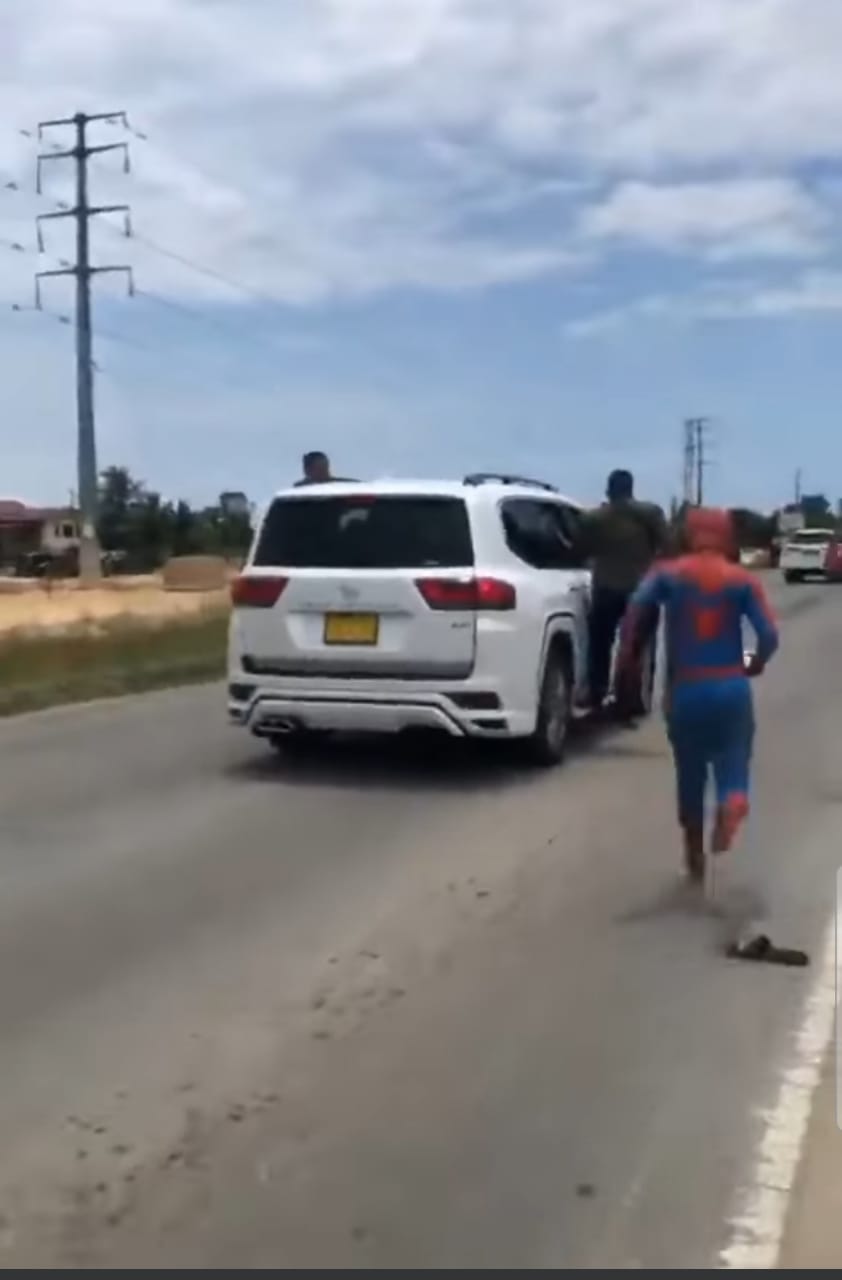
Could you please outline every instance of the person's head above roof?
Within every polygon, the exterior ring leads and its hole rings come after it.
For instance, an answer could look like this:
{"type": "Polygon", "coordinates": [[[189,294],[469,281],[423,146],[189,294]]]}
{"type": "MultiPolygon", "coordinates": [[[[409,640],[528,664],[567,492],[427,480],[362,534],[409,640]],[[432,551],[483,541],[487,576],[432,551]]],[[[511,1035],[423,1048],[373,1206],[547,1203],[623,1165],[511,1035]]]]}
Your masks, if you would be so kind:
{"type": "Polygon", "coordinates": [[[329,458],[325,452],[318,450],[314,450],[304,454],[302,461],[302,467],[304,478],[313,483],[318,483],[330,480],[331,476],[329,458]]]}
{"type": "Polygon", "coordinates": [[[606,496],[610,502],[618,502],[631,500],[634,495],[634,478],[631,471],[624,469],[616,469],[609,474],[606,489],[606,496]]]}

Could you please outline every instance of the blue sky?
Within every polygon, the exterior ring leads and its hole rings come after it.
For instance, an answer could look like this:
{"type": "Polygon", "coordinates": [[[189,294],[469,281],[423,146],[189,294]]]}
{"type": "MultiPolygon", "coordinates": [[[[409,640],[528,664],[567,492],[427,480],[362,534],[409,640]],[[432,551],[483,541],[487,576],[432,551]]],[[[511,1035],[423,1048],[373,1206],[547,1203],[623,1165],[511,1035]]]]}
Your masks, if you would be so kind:
{"type": "Polygon", "coordinates": [[[833,0],[560,0],[120,0],[4,0],[12,70],[0,93],[0,354],[4,385],[2,495],[57,502],[74,487],[75,410],[70,288],[61,280],[44,286],[45,313],[11,309],[32,302],[31,274],[72,257],[70,225],[49,224],[45,254],[37,254],[32,218],[73,196],[67,162],[51,163],[43,199],[32,191],[36,140],[22,133],[43,118],[85,110],[127,110],[131,129],[101,124],[91,141],[129,141],[134,171],[126,178],[115,156],[91,164],[95,199],[132,204],[135,236],[125,240],[114,217],[94,229],[95,261],[132,263],[139,294],[128,300],[119,277],[96,281],[97,424],[101,465],[124,463],[166,495],[202,501],[241,486],[257,501],[295,476],[303,449],[325,447],[343,473],[444,475],[496,465],[548,477],[583,499],[597,499],[612,465],[631,465],[643,491],[665,502],[679,488],[682,417],[710,415],[710,499],[770,507],[788,498],[799,465],[807,488],[841,496],[842,310],[842,4],[833,0]]]}

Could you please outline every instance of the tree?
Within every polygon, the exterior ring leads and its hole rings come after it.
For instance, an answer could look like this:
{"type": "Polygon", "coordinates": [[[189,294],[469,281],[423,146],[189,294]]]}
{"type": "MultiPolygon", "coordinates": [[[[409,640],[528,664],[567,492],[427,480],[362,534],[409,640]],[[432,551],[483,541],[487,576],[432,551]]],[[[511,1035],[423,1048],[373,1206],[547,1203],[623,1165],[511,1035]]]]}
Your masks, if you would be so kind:
{"type": "Polygon", "coordinates": [[[730,510],[739,548],[754,549],[765,549],[771,546],[777,531],[777,523],[775,514],[767,515],[750,509],[737,508],[730,510]]]}
{"type": "Polygon", "coordinates": [[[103,550],[123,553],[128,571],[148,571],[159,567],[172,555],[213,554],[240,558],[247,551],[252,534],[247,504],[226,502],[227,495],[223,495],[218,505],[196,512],[183,499],[174,504],[134,479],[127,468],[113,465],[102,472],[100,483],[100,505],[99,534],[103,550]]]}
{"type": "Polygon", "coordinates": [[[195,549],[195,516],[188,504],[182,500],[179,500],[173,512],[172,526],[171,549],[173,555],[179,556],[193,553],[195,549]]]}
{"type": "Polygon", "coordinates": [[[100,478],[98,534],[102,549],[109,551],[126,551],[130,532],[132,508],[143,496],[143,485],[133,479],[128,469],[124,467],[112,466],[103,471],[100,478]]]}

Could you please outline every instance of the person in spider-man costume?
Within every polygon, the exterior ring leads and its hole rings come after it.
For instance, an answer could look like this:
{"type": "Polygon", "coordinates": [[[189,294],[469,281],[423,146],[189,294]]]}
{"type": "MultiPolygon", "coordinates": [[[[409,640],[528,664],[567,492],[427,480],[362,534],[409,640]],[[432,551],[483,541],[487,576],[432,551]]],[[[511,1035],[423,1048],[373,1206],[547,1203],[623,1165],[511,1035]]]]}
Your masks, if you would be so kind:
{"type": "Polygon", "coordinates": [[[749,678],[761,674],[779,645],[778,628],[760,580],[731,559],[735,540],[730,514],[721,510],[696,508],[688,512],[685,531],[689,553],[658,566],[644,579],[632,599],[623,625],[618,670],[632,670],[643,645],[650,640],[662,610],[665,618],[666,648],[666,719],[675,762],[679,821],[683,831],[686,868],[691,880],[703,881],[705,872],[704,802],[709,772],[713,774],[717,804],[711,851],[716,854],[729,850],[749,810],[749,781],[755,722],[749,678]],[[756,649],[750,660],[746,661],[742,621],[747,620],[756,635],[756,649]]]}

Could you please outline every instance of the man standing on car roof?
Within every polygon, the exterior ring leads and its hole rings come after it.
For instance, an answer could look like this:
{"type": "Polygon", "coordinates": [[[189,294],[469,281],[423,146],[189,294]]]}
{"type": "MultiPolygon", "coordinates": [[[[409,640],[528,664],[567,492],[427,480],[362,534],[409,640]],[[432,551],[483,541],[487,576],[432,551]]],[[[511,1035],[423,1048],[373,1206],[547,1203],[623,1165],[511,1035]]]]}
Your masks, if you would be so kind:
{"type": "Polygon", "coordinates": [[[296,482],[295,488],[312,484],[329,483],[333,478],[331,472],[330,463],[327,454],[319,450],[314,450],[303,455],[302,462],[303,478],[296,482]]]}
{"type": "Polygon", "coordinates": [[[713,772],[717,805],[711,848],[714,855],[728,851],[749,811],[749,780],[754,731],[753,699],[748,678],[760,675],[779,646],[778,629],[760,580],[732,559],[734,532],[730,514],[722,510],[695,508],[687,512],[686,535],[690,553],[657,566],[644,580],[630,602],[623,625],[617,673],[636,663],[639,649],[650,637],[659,611],[665,612],[667,669],[665,710],[674,759],[678,797],[678,817],[683,834],[686,871],[693,882],[702,882],[705,874],[705,796],[709,772],[713,772]],[[746,662],[742,621],[747,620],[756,636],[756,653],[746,662]]]}
{"type": "MultiPolygon", "coordinates": [[[[656,558],[666,552],[667,524],[661,508],[652,503],[638,501],[634,494],[634,479],[630,470],[616,469],[608,477],[605,504],[586,515],[584,526],[585,551],[592,563],[593,583],[590,625],[589,659],[590,663],[590,697],[592,709],[599,712],[603,705],[610,685],[612,653],[621,623],[632,595],[656,558]]],[[[654,648],[640,677],[651,685],[653,677],[654,648]]],[[[637,709],[626,706],[626,713],[637,709]]]]}

